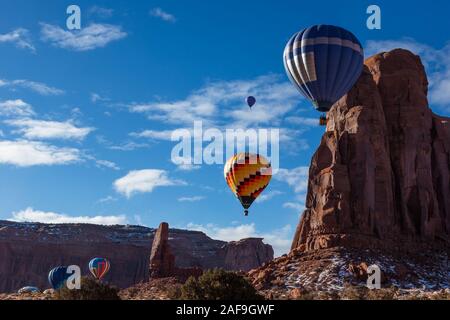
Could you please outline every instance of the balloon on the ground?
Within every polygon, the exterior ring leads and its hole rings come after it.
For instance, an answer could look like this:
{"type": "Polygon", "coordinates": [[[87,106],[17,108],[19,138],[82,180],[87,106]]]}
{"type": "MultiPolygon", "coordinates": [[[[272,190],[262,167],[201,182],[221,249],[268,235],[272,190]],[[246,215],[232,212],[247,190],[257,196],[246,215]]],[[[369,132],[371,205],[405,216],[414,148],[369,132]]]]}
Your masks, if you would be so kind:
{"type": "Polygon", "coordinates": [[[230,158],[226,163],[224,167],[224,177],[229,187],[239,200],[245,210],[245,215],[248,215],[248,210],[251,205],[267,186],[271,180],[272,172],[270,163],[263,156],[249,153],[238,153],[230,158]]]}
{"type": "Polygon", "coordinates": [[[92,274],[96,279],[101,280],[108,272],[110,268],[110,263],[107,259],[103,258],[93,258],[89,263],[89,269],[92,274]]]}
{"type": "Polygon", "coordinates": [[[250,108],[255,105],[256,101],[256,98],[254,96],[250,96],[246,98],[246,101],[248,105],[250,108]]]}
{"type": "Polygon", "coordinates": [[[54,268],[49,272],[48,277],[49,282],[53,288],[54,289],[60,289],[65,285],[66,281],[70,275],[70,274],[67,273],[67,266],[59,266],[54,268]]]}
{"type": "Polygon", "coordinates": [[[27,293],[37,293],[41,291],[36,287],[32,286],[26,286],[18,290],[19,295],[20,294],[27,293]]]}
{"type": "Polygon", "coordinates": [[[283,57],[286,73],[291,81],[306,98],[310,100],[319,112],[328,112],[331,106],[351,89],[358,79],[363,69],[363,62],[364,58],[363,49],[358,39],[350,32],[340,27],[329,25],[315,25],[297,33],[290,39],[285,48],[283,57]]]}

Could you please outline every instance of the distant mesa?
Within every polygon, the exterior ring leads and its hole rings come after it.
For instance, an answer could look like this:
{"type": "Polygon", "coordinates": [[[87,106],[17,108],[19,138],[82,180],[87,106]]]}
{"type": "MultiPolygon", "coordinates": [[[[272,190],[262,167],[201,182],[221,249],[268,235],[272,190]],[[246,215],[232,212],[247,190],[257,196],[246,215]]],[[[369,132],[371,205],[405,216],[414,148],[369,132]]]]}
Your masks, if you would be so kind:
{"type": "Polygon", "coordinates": [[[259,239],[260,245],[256,245],[254,240],[240,240],[240,250],[261,250],[261,252],[254,252],[245,259],[237,258],[239,254],[231,254],[237,245],[210,238],[202,232],[176,229],[170,229],[164,223],[158,230],[141,226],[107,226],[84,224],[61,224],[19,223],[7,221],[0,221],[0,292],[15,292],[25,286],[37,286],[43,290],[49,287],[47,277],[48,273],[54,266],[75,264],[80,266],[83,275],[89,275],[88,263],[94,257],[108,257],[112,267],[103,280],[122,288],[126,288],[150,278],[150,258],[151,254],[153,263],[162,263],[161,274],[157,272],[153,275],[159,277],[171,274],[174,269],[178,270],[191,268],[208,269],[216,267],[244,271],[260,266],[265,262],[273,259],[273,252],[270,246],[264,244],[259,239]],[[170,252],[164,249],[170,246],[170,252]],[[153,251],[153,241],[156,246],[153,251]]]}

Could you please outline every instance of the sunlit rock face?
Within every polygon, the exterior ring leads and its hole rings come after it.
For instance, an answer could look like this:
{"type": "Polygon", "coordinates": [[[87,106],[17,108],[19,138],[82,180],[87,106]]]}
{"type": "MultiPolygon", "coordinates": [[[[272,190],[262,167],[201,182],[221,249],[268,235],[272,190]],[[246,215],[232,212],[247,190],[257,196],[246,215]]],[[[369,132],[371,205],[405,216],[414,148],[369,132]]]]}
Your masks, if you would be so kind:
{"type": "Polygon", "coordinates": [[[429,107],[427,97],[428,83],[424,68],[419,57],[406,50],[397,49],[390,52],[377,54],[365,61],[365,68],[359,80],[352,90],[335,104],[328,114],[328,123],[320,144],[311,161],[306,207],[296,231],[291,248],[305,251],[340,246],[375,247],[396,247],[405,246],[410,249],[419,248],[424,244],[450,248],[450,119],[433,114],[429,107]]]}

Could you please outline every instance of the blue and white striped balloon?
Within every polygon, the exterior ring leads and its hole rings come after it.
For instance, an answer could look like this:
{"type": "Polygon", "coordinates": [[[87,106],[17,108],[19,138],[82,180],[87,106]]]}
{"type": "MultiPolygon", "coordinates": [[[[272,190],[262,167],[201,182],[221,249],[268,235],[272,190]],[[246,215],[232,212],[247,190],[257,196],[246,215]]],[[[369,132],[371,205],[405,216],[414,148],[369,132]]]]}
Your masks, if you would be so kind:
{"type": "Polygon", "coordinates": [[[304,96],[312,102],[317,110],[321,112],[328,112],[331,106],[351,89],[358,79],[363,69],[364,56],[362,47],[358,39],[350,32],[340,27],[328,25],[316,25],[296,33],[290,40],[285,47],[283,59],[286,71],[289,78],[304,96]]]}

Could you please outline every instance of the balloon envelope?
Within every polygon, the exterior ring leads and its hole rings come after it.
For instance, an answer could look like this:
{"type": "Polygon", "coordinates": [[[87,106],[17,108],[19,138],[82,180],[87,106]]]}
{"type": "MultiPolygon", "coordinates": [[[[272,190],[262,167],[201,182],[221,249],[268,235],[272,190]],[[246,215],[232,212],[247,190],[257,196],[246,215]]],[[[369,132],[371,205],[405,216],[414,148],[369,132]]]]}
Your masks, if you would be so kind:
{"type": "Polygon", "coordinates": [[[331,106],[351,89],[358,79],[363,69],[363,62],[364,58],[363,49],[358,39],[350,32],[340,27],[328,25],[315,25],[297,33],[290,39],[285,48],[283,58],[286,72],[290,80],[304,96],[312,102],[317,110],[321,112],[327,112],[331,106]]]}
{"type": "Polygon", "coordinates": [[[270,163],[262,156],[256,154],[246,153],[238,153],[230,158],[226,163],[224,167],[224,177],[229,187],[239,200],[246,211],[267,186],[271,180],[272,172],[270,163]]]}
{"type": "Polygon", "coordinates": [[[97,279],[101,280],[108,272],[110,268],[110,264],[108,260],[104,258],[93,258],[89,263],[89,269],[93,276],[97,279]]]}
{"type": "Polygon", "coordinates": [[[254,104],[255,106],[256,100],[256,98],[252,96],[248,96],[250,97],[247,97],[246,101],[248,105],[251,108],[254,104]]]}
{"type": "Polygon", "coordinates": [[[65,266],[59,266],[54,268],[49,272],[48,277],[49,282],[53,288],[54,290],[62,288],[68,278],[71,274],[67,274],[67,267],[65,266]]]}

